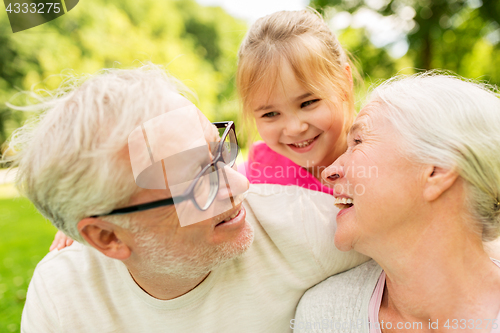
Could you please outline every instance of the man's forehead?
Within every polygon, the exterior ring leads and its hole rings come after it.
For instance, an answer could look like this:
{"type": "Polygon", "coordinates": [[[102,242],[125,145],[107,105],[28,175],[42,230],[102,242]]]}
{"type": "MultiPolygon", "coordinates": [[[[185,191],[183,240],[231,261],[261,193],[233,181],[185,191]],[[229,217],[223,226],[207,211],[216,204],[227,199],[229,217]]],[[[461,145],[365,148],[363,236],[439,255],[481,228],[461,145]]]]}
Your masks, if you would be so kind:
{"type": "MultiPolygon", "coordinates": [[[[187,107],[192,107],[196,109],[199,120],[203,128],[207,123],[210,124],[210,122],[201,111],[199,111],[193,103],[183,96],[176,92],[171,91],[167,91],[163,96],[163,101],[165,101],[164,105],[161,106],[165,114],[183,109],[187,107]]],[[[179,122],[182,123],[189,123],[193,120],[186,117],[180,117],[179,122]]],[[[167,126],[176,126],[174,122],[167,124],[167,126]]]]}
{"type": "MultiPolygon", "coordinates": [[[[204,131],[206,124],[200,123],[207,119],[200,116],[200,112],[194,105],[185,99],[176,98],[174,101],[179,108],[166,112],[141,124],[132,131],[128,139],[130,159],[136,184],[142,188],[159,189],[165,189],[167,181],[170,176],[178,174],[178,169],[187,166],[172,164],[172,157],[179,156],[185,152],[195,151],[209,153],[204,131]],[[171,160],[168,165],[171,169],[166,169],[165,160],[171,160]]],[[[175,182],[179,180],[169,179],[168,183],[175,182]]],[[[185,162],[179,159],[179,163],[183,164],[185,162]]]]}
{"type": "Polygon", "coordinates": [[[184,107],[189,106],[194,104],[190,102],[190,101],[178,93],[173,91],[167,91],[163,94],[162,99],[162,100],[166,101],[165,105],[164,106],[165,112],[171,111],[184,107]]]}
{"type": "MultiPolygon", "coordinates": [[[[180,94],[169,91],[166,95],[166,98],[168,102],[165,106],[165,114],[169,113],[173,111],[188,110],[192,109],[185,107],[191,107],[196,109],[196,113],[198,117],[198,120],[205,135],[209,137],[208,141],[212,141],[214,135],[217,131],[212,131],[212,124],[204,114],[191,102],[180,94]]],[[[189,127],[194,121],[194,115],[192,118],[186,117],[178,114],[176,115],[172,115],[171,122],[169,122],[167,126],[168,128],[173,127],[178,128],[182,126],[186,126],[189,127]]],[[[190,134],[188,131],[186,134],[190,134]]]]}
{"type": "Polygon", "coordinates": [[[165,113],[148,121],[143,124],[143,130],[151,148],[151,151],[155,160],[156,161],[202,145],[206,145],[203,127],[201,120],[198,114],[198,109],[193,105],[189,105],[165,113]]]}

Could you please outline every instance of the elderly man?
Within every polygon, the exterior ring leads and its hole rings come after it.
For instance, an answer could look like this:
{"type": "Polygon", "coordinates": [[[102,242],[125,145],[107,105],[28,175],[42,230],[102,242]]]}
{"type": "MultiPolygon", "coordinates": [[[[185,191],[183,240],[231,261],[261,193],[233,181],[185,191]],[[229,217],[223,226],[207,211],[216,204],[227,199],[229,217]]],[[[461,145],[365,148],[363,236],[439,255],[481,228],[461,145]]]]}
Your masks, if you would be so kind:
{"type": "Polygon", "coordinates": [[[39,107],[46,110],[38,124],[25,126],[14,134],[11,144],[18,152],[15,163],[19,165],[17,185],[45,217],[66,234],[82,243],[49,254],[38,264],[29,288],[21,326],[23,332],[289,332],[295,308],[304,291],[327,277],[360,264],[366,258],[354,252],[342,253],[334,247],[332,240],[336,225],[333,196],[300,188],[265,185],[249,186],[247,180],[232,168],[238,151],[233,123],[229,122],[212,124],[178,92],[179,85],[154,65],[132,70],[108,70],[88,80],[74,90],[75,82],[67,82],[53,99],[41,103],[39,107]]]}

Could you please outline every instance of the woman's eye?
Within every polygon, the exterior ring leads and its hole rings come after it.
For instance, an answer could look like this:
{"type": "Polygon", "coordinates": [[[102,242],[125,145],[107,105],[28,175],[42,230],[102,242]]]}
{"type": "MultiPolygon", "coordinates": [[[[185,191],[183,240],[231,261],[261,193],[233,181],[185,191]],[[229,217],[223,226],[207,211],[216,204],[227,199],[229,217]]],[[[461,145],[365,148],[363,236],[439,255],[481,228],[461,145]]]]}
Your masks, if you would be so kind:
{"type": "Polygon", "coordinates": [[[315,99],[311,100],[301,103],[301,108],[307,107],[308,106],[319,101],[319,99],[315,99]]]}
{"type": "Polygon", "coordinates": [[[262,117],[265,118],[265,117],[270,118],[278,115],[278,112],[270,112],[263,114],[262,117]]]}

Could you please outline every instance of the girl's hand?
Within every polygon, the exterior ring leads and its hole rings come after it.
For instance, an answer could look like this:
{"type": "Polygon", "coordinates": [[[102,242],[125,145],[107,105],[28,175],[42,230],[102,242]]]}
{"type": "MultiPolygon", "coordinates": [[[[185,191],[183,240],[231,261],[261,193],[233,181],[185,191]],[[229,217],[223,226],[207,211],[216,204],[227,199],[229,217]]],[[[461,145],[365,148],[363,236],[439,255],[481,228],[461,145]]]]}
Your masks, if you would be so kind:
{"type": "Polygon", "coordinates": [[[70,238],[66,236],[63,232],[59,231],[58,231],[55,236],[54,240],[50,247],[49,251],[51,251],[55,249],[60,250],[66,247],[71,245],[73,243],[73,239],[70,238]]]}

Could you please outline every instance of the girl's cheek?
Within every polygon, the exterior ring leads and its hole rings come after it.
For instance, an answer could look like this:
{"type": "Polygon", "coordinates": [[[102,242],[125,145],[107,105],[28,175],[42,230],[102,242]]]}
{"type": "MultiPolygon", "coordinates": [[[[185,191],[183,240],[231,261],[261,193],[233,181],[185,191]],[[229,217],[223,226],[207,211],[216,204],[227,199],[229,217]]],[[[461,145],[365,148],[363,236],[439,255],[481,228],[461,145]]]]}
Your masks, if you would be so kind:
{"type": "Polygon", "coordinates": [[[263,121],[257,121],[256,124],[257,129],[260,134],[263,135],[263,133],[267,133],[269,130],[269,125],[267,124],[263,121]]]}
{"type": "Polygon", "coordinates": [[[280,131],[279,127],[275,125],[269,124],[265,130],[263,130],[267,133],[265,135],[270,138],[280,137],[280,131]]]}

